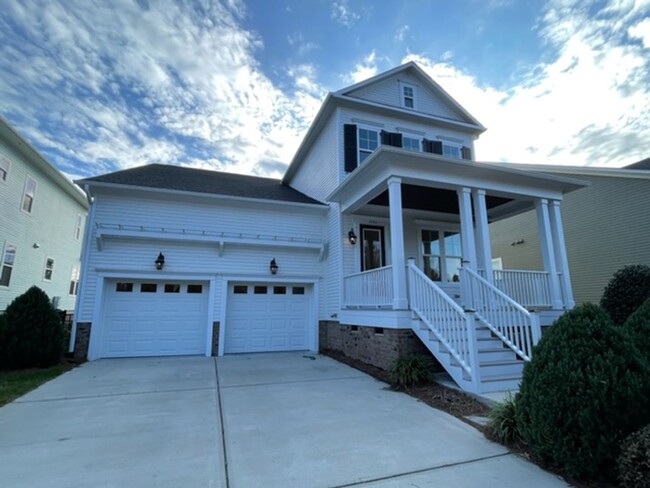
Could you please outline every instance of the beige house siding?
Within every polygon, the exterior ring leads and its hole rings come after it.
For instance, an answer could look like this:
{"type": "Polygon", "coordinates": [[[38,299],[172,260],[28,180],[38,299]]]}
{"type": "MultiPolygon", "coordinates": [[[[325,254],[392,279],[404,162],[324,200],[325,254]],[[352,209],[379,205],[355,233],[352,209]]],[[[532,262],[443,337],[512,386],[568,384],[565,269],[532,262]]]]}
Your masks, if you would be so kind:
{"type": "MultiPolygon", "coordinates": [[[[563,173],[563,175],[590,181],[591,186],[565,196],[561,209],[575,303],[598,302],[607,283],[615,271],[628,264],[650,264],[650,178],[634,178],[563,173]]],[[[491,224],[490,229],[493,257],[502,257],[504,269],[542,269],[535,211],[531,211],[512,218],[491,224]],[[511,245],[522,238],[524,243],[511,245]]]]}

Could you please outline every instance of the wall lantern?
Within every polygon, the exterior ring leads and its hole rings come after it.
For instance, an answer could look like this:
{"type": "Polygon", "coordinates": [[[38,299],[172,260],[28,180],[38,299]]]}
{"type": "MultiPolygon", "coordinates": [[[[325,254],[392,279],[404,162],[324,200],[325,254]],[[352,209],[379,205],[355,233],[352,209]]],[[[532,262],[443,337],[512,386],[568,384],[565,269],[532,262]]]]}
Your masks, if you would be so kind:
{"type": "Polygon", "coordinates": [[[161,251],[155,261],[155,265],[157,270],[162,270],[164,266],[165,262],[165,258],[161,251]]]}
{"type": "Polygon", "coordinates": [[[270,262],[270,270],[271,274],[275,275],[276,274],[278,270],[278,266],[275,259],[273,258],[270,262]]]}
{"type": "Polygon", "coordinates": [[[352,227],[348,233],[348,238],[351,245],[355,245],[357,241],[357,237],[352,227]]]}

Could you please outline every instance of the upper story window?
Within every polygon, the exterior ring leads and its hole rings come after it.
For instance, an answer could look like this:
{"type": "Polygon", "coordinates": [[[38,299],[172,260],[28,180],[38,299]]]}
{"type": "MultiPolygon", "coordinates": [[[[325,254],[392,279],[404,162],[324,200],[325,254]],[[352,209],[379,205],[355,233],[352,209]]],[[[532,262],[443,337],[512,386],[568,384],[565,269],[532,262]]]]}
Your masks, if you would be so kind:
{"type": "Polygon", "coordinates": [[[23,198],[22,205],[21,207],[24,212],[31,213],[33,208],[36,190],[37,185],[35,180],[28,175],[26,178],[26,180],[23,198]]]}
{"type": "Polygon", "coordinates": [[[366,159],[379,145],[379,132],[373,129],[363,128],[360,127],[358,130],[358,162],[360,163],[366,159]]]}
{"type": "Polygon", "coordinates": [[[457,159],[461,159],[461,145],[444,141],[443,140],[442,146],[443,156],[457,159]]]}
{"type": "Polygon", "coordinates": [[[82,224],[83,219],[81,215],[78,215],[76,221],[74,236],[75,240],[79,240],[81,236],[82,224]]]}
{"type": "Polygon", "coordinates": [[[416,108],[416,86],[407,83],[401,82],[400,81],[401,102],[401,106],[405,108],[412,109],[416,108]]]}
{"type": "Polygon", "coordinates": [[[75,264],[72,269],[70,278],[69,289],[69,295],[77,295],[79,279],[79,265],[75,264]]]}
{"type": "Polygon", "coordinates": [[[418,152],[421,150],[421,142],[419,138],[415,138],[407,136],[403,136],[402,139],[402,146],[403,148],[411,151],[418,152]]]}
{"type": "Polygon", "coordinates": [[[46,281],[51,281],[52,279],[53,272],[54,268],[54,259],[49,257],[47,258],[46,259],[45,266],[43,278],[46,281]]]}
{"type": "Polygon", "coordinates": [[[12,245],[6,245],[3,255],[2,266],[0,277],[0,286],[8,287],[10,283],[11,276],[14,265],[16,252],[16,247],[12,245]]]}
{"type": "Polygon", "coordinates": [[[0,155],[0,181],[5,182],[6,182],[8,177],[10,166],[11,165],[10,161],[5,155],[1,154],[0,155]]]}

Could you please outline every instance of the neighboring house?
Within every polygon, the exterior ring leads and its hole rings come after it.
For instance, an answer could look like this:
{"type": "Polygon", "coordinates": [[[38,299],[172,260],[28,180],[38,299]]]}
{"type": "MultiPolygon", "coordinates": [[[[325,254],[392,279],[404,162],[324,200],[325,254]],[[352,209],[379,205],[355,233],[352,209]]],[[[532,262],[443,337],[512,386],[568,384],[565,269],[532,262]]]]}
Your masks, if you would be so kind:
{"type": "Polygon", "coordinates": [[[80,269],[80,254],[88,205],[85,195],[10,126],[4,119],[0,118],[0,311],[5,309],[10,302],[34,285],[44,290],[59,309],[73,310],[80,269]]]}
{"type": "Polygon", "coordinates": [[[76,355],[90,358],[190,354],[221,354],[272,351],[334,349],[384,368],[399,355],[427,347],[463,388],[473,391],[493,391],[516,386],[541,327],[573,305],[568,276],[559,206],[564,194],[584,186],[581,181],[473,162],[473,141],[486,129],[412,62],[327,96],[282,181],[161,165],[140,167],[78,181],[92,199],[73,339],[76,355]],[[537,208],[545,260],[544,271],[508,274],[509,297],[493,285],[488,220],[494,221],[537,208]]]}
{"type": "MultiPolygon", "coordinates": [[[[606,285],[616,271],[626,265],[635,264],[650,265],[650,218],[648,214],[650,207],[650,159],[622,168],[575,167],[540,165],[518,165],[508,164],[504,166],[581,179],[591,182],[587,188],[566,196],[562,204],[565,236],[573,292],[576,303],[593,302],[598,303],[606,285]]],[[[519,269],[542,269],[534,212],[526,212],[510,219],[491,224],[492,248],[494,258],[500,258],[504,267],[519,269]]]]}

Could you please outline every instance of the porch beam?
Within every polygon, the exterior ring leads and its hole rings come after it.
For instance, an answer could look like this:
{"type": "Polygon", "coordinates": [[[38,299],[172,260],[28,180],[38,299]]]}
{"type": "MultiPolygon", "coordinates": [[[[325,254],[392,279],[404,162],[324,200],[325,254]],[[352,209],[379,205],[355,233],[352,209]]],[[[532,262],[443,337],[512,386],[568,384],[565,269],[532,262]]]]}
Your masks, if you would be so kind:
{"type": "Polygon", "coordinates": [[[401,179],[396,177],[390,177],[387,182],[389,195],[390,232],[391,238],[391,259],[393,278],[393,310],[402,310],[408,308],[408,302],[406,292],[406,266],[404,246],[404,239],[401,188],[401,179]]]}
{"type": "Polygon", "coordinates": [[[560,283],[558,278],[555,254],[547,199],[539,199],[535,202],[540,245],[544,270],[549,273],[549,286],[550,290],[552,307],[555,309],[563,309],[562,299],[560,289],[560,283]]]}
{"type": "Polygon", "coordinates": [[[459,212],[460,216],[463,265],[475,270],[477,261],[476,256],[476,242],[474,233],[471,196],[471,188],[464,187],[457,190],[459,202],[459,212]]]}
{"type": "Polygon", "coordinates": [[[474,213],[476,233],[476,242],[477,264],[478,268],[483,269],[485,273],[486,280],[493,284],[492,259],[486,200],[486,191],[481,189],[472,189],[472,199],[474,207],[474,213]]]}
{"type": "Polygon", "coordinates": [[[550,200],[550,221],[555,253],[556,262],[556,266],[561,275],[560,280],[562,285],[563,299],[565,308],[572,309],[575,305],[572,290],[568,260],[566,249],[560,210],[560,202],[557,200],[550,200]]]}

